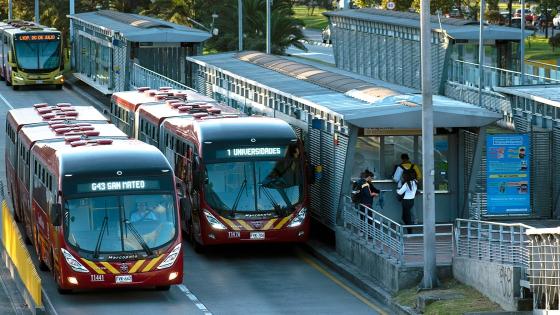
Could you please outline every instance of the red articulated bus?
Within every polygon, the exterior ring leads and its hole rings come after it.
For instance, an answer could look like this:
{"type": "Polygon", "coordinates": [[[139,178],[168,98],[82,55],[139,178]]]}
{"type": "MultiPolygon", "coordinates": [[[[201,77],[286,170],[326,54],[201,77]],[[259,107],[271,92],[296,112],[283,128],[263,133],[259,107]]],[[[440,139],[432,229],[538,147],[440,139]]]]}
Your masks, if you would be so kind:
{"type": "MultiPolygon", "coordinates": [[[[66,293],[75,289],[84,289],[126,287],[155,287],[162,290],[170,289],[170,285],[182,283],[183,263],[178,205],[173,170],[161,152],[153,146],[131,139],[115,126],[105,121],[87,123],[70,118],[80,117],[75,107],[63,106],[68,117],[58,113],[62,107],[38,104],[32,109],[41,114],[46,122],[14,127],[15,143],[8,143],[9,163],[15,164],[16,176],[7,180],[22,182],[28,189],[28,193],[13,196],[22,208],[27,235],[36,249],[41,269],[52,271],[60,293],[66,293]],[[48,115],[56,111],[58,115],[48,115]]],[[[16,117],[28,109],[17,109],[9,111],[8,117],[16,117]]]]}
{"type": "Polygon", "coordinates": [[[16,221],[25,220],[23,210],[24,208],[31,209],[28,205],[22,206],[19,201],[20,197],[23,200],[29,200],[29,186],[23,182],[11,180],[17,178],[25,178],[24,174],[29,174],[29,152],[17,142],[17,135],[22,127],[29,126],[48,125],[49,122],[72,121],[83,123],[109,123],[108,119],[92,106],[73,106],[68,103],[59,103],[54,106],[46,106],[49,104],[44,103],[40,104],[36,104],[41,110],[34,107],[28,108],[24,108],[8,112],[6,120],[6,148],[5,152],[6,170],[6,175],[9,180],[8,185],[8,190],[10,193],[16,221]],[[19,164],[19,168],[15,167],[19,164]]]}
{"type": "MultiPolygon", "coordinates": [[[[130,116],[136,117],[135,129],[128,134],[147,142],[157,145],[174,168],[176,179],[179,183],[180,209],[183,218],[182,223],[197,251],[208,245],[248,242],[305,242],[309,237],[308,188],[311,180],[307,171],[303,145],[290,125],[279,119],[267,117],[245,117],[230,107],[213,103],[189,101],[189,97],[182,97],[181,92],[163,88],[157,94],[159,103],[139,104],[130,116]]],[[[141,88],[137,91],[115,93],[112,99],[114,108],[121,109],[121,104],[126,104],[151,90],[141,88]]]]}

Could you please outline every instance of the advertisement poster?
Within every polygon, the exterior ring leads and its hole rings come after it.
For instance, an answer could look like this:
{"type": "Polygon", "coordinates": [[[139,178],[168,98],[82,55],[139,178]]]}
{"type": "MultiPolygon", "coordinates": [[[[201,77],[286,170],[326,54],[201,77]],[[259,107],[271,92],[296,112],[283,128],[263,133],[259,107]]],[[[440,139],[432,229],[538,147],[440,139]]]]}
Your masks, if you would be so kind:
{"type": "Polygon", "coordinates": [[[529,185],[530,181],[530,148],[528,135],[524,134],[501,134],[499,135],[487,135],[487,215],[530,214],[530,189],[529,185]]]}

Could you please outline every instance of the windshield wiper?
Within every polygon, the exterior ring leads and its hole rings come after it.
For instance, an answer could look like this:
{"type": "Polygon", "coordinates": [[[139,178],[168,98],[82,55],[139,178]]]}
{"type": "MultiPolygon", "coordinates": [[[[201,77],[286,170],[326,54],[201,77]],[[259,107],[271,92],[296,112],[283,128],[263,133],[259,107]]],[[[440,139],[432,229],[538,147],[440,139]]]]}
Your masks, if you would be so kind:
{"type": "Polygon", "coordinates": [[[242,193],[245,189],[247,185],[247,178],[245,178],[242,183],[239,191],[237,195],[234,203],[231,208],[231,216],[233,217],[235,213],[235,211],[239,203],[241,196],[242,193]]]}
{"type": "Polygon", "coordinates": [[[103,237],[103,234],[108,224],[108,218],[109,217],[105,216],[102,222],[101,228],[100,232],[98,236],[96,246],[93,255],[94,258],[98,258],[99,257],[99,253],[103,237]]]}
{"type": "Polygon", "coordinates": [[[124,220],[125,225],[129,228],[133,235],[147,254],[149,255],[147,256],[152,256],[153,254],[152,250],[149,247],[143,238],[133,225],[128,219],[124,220]]]}

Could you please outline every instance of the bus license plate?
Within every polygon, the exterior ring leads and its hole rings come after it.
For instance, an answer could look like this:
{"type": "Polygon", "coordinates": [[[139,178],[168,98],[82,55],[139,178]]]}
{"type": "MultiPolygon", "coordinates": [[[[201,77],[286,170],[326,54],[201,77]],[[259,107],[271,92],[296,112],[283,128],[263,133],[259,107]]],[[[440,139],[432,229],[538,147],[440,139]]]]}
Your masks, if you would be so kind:
{"type": "Polygon", "coordinates": [[[265,232],[251,232],[250,235],[250,239],[261,240],[265,239],[265,232]]]}
{"type": "Polygon", "coordinates": [[[132,281],[132,275],[118,275],[116,276],[115,277],[115,282],[118,283],[131,283],[132,281]]]}
{"type": "Polygon", "coordinates": [[[36,80],[35,82],[38,84],[42,84],[43,82],[43,80],[36,80]]]}

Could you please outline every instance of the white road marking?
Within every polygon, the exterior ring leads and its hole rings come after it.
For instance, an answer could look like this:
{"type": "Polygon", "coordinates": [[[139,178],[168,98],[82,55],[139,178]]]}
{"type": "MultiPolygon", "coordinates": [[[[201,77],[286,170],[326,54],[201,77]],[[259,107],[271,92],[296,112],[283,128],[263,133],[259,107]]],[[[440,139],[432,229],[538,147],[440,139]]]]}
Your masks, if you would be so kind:
{"type": "Polygon", "coordinates": [[[7,100],[2,94],[0,94],[0,98],[10,109],[14,109],[14,108],[7,100]]]}
{"type": "Polygon", "coordinates": [[[198,309],[202,311],[206,315],[212,315],[212,313],[208,310],[204,304],[200,302],[196,296],[183,284],[179,284],[178,287],[196,306],[198,309]]]}

